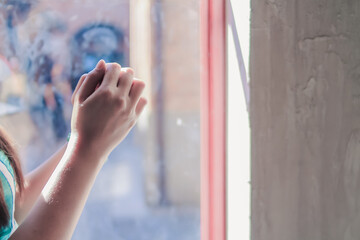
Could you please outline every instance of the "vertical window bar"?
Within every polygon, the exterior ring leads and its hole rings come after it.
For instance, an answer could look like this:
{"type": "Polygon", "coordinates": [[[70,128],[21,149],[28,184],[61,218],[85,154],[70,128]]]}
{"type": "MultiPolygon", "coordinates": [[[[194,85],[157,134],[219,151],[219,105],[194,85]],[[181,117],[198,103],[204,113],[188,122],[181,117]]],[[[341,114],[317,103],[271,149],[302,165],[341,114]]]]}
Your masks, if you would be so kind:
{"type": "Polygon", "coordinates": [[[226,96],[226,0],[201,0],[201,63],[201,124],[202,128],[201,135],[201,226],[202,240],[226,240],[226,180],[225,176],[226,170],[226,96]]]}

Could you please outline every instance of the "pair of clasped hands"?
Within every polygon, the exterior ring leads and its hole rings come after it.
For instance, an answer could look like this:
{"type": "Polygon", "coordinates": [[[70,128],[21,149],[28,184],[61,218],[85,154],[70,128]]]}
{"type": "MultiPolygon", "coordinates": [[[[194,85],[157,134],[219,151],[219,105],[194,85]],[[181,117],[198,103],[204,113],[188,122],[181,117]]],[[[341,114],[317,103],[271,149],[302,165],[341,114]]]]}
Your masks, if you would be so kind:
{"type": "Polygon", "coordinates": [[[71,124],[71,137],[76,139],[76,143],[84,146],[100,156],[108,156],[115,147],[124,139],[136,122],[148,101],[141,96],[145,86],[144,82],[140,81],[134,77],[134,71],[130,68],[122,68],[118,63],[106,63],[101,59],[95,68],[87,74],[84,74],[80,79],[72,97],[73,109],[71,124]]]}

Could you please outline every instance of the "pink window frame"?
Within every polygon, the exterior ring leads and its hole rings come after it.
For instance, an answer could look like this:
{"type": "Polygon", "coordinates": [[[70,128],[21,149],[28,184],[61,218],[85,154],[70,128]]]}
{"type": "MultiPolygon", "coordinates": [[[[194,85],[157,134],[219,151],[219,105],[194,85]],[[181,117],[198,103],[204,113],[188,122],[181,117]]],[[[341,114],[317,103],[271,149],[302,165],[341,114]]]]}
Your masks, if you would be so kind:
{"type": "Polygon", "coordinates": [[[226,0],[201,0],[200,10],[201,14],[200,26],[201,32],[201,127],[201,230],[201,240],[226,240],[226,0]]]}

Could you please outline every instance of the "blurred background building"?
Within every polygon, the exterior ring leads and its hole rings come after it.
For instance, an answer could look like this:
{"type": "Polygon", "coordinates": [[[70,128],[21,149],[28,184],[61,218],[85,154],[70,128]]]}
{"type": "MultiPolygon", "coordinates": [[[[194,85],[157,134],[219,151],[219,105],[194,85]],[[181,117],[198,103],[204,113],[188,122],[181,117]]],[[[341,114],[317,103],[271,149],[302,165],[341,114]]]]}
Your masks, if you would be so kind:
{"type": "Polygon", "coordinates": [[[29,171],[41,163],[63,144],[70,128],[71,106],[71,94],[80,76],[93,68],[100,58],[134,68],[137,76],[147,83],[146,95],[151,101],[136,127],[122,144],[113,152],[96,182],[74,235],[73,239],[200,239],[200,84],[199,33],[199,2],[195,0],[111,0],[104,2],[89,0],[66,1],[62,0],[7,0],[1,5],[0,34],[0,64],[0,124],[6,128],[18,143],[25,171],[29,171]]]}

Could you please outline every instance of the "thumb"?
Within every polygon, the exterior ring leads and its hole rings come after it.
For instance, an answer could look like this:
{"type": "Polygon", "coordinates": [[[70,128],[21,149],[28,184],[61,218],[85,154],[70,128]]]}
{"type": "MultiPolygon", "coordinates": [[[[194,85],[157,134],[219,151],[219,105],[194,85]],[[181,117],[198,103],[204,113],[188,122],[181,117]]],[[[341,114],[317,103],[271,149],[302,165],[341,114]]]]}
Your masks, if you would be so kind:
{"type": "Polygon", "coordinates": [[[84,81],[79,90],[79,100],[80,102],[84,102],[95,90],[97,86],[97,85],[101,83],[104,77],[106,69],[105,61],[104,60],[100,60],[94,69],[88,74],[87,75],[84,81]]]}

